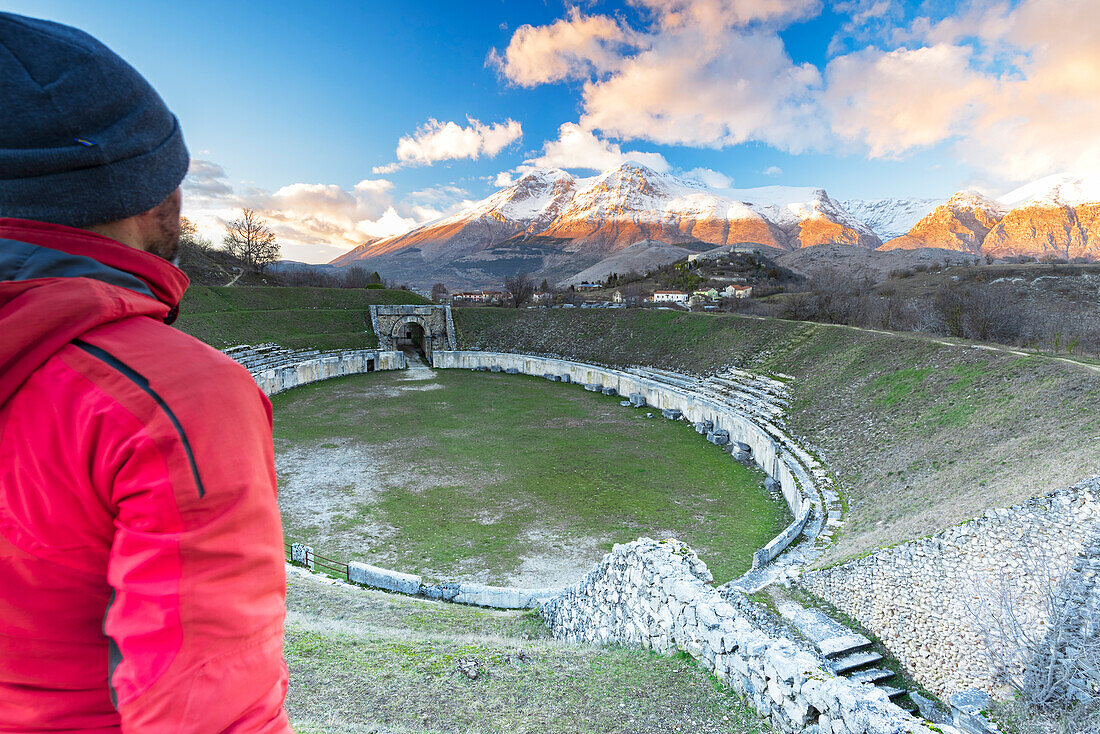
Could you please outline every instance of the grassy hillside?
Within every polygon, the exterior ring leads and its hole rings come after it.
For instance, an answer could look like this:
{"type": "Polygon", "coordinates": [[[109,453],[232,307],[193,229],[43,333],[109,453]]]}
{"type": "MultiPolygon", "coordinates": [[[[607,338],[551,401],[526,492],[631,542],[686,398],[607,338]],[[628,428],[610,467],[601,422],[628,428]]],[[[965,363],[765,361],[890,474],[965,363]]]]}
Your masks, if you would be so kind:
{"type": "Polygon", "coordinates": [[[688,655],[664,656],[639,648],[567,645],[546,639],[548,631],[535,612],[505,612],[479,609],[344,587],[328,586],[318,579],[293,575],[288,580],[285,654],[291,675],[287,708],[296,729],[303,734],[347,734],[385,731],[417,733],[442,732],[593,734],[690,731],[699,734],[760,734],[771,731],[744,700],[702,669],[688,655]],[[477,661],[479,674],[473,680],[457,672],[459,661],[477,661]]]}
{"type": "Polygon", "coordinates": [[[418,304],[431,302],[411,292],[399,290],[335,289],[304,287],[235,287],[191,286],[181,303],[180,316],[175,325],[183,331],[219,348],[240,344],[276,343],[287,347],[325,349],[377,347],[377,340],[370,327],[368,306],[374,304],[418,304]]]}
{"type": "Polygon", "coordinates": [[[840,481],[848,503],[847,523],[825,563],[930,533],[984,513],[985,509],[1013,504],[1100,472],[1100,374],[1094,366],[934,340],[915,335],[863,331],[849,327],[737,316],[645,310],[599,311],[460,309],[454,313],[461,347],[550,354],[613,365],[646,364],[702,374],[728,364],[752,370],[793,376],[790,429],[818,450],[840,481]]]}

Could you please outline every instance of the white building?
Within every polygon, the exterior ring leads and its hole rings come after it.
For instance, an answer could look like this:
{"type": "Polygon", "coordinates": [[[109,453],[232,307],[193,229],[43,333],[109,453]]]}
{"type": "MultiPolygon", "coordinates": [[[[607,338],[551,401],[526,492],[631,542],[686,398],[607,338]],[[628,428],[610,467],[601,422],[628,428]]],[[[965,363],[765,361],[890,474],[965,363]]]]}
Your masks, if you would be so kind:
{"type": "Polygon", "coordinates": [[[653,303],[667,303],[686,304],[690,296],[685,292],[677,291],[656,291],[653,295],[653,303]]]}

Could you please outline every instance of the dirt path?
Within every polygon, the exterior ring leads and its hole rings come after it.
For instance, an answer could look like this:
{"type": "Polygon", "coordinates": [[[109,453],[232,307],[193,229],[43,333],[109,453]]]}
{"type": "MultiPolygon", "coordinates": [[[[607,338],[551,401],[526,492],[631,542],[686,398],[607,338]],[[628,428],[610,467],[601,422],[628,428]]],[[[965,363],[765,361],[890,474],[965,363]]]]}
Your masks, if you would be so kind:
{"type": "MultiPolygon", "coordinates": [[[[1100,365],[1095,365],[1068,357],[1057,356],[1041,352],[1031,352],[1000,345],[983,344],[961,341],[953,341],[921,335],[910,332],[898,332],[844,324],[822,324],[819,325],[837,327],[857,331],[876,334],[896,338],[908,338],[951,347],[979,349],[1026,357],[1040,357],[1082,368],[1093,373],[1100,374],[1100,365]]],[[[768,320],[768,317],[756,316],[747,316],[759,320],[768,320]]],[[[803,322],[816,325],[820,322],[803,322]]]]}

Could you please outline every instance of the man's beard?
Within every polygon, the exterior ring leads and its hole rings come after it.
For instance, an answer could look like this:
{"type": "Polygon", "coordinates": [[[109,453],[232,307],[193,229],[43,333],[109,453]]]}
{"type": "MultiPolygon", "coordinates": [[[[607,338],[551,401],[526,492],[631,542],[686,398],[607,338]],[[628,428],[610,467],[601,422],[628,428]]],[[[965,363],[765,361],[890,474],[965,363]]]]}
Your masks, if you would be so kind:
{"type": "Polygon", "coordinates": [[[146,242],[147,251],[164,259],[174,264],[178,264],[179,254],[180,226],[180,210],[178,203],[173,207],[166,202],[157,208],[156,215],[156,233],[154,237],[146,242]]]}

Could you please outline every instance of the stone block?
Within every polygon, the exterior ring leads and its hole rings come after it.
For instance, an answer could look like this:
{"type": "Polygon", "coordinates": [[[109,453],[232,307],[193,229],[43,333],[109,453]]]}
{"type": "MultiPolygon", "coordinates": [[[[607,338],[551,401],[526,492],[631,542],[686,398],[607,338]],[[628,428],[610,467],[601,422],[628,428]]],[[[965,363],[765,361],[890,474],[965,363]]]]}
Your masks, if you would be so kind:
{"type": "Polygon", "coordinates": [[[618,394],[616,388],[612,387],[603,387],[601,391],[603,395],[612,396],[617,396],[618,394]]]}
{"type": "Polygon", "coordinates": [[[752,449],[750,445],[740,441],[735,442],[736,447],[739,451],[747,453],[751,455],[752,449]]]}
{"type": "Polygon", "coordinates": [[[709,430],[706,425],[705,421],[698,421],[693,424],[696,432],[700,434],[706,434],[709,430]]]}
{"type": "Polygon", "coordinates": [[[422,581],[422,576],[402,573],[357,562],[349,562],[348,567],[348,577],[351,582],[366,586],[404,594],[413,595],[419,594],[422,581]]]}
{"type": "Polygon", "coordinates": [[[568,374],[562,374],[560,380],[563,383],[570,383],[571,381],[571,376],[568,374]]]}
{"type": "Polygon", "coordinates": [[[296,564],[307,567],[312,570],[314,569],[314,555],[313,548],[305,544],[294,543],[291,547],[291,561],[296,564]]]}
{"type": "Polygon", "coordinates": [[[636,407],[646,407],[646,400],[644,395],[640,393],[631,393],[629,396],[629,400],[632,405],[636,407]]]}
{"type": "Polygon", "coordinates": [[[628,400],[624,400],[619,402],[622,407],[630,407],[631,405],[630,401],[628,400]]]}
{"type": "Polygon", "coordinates": [[[725,445],[729,443],[728,433],[711,431],[707,435],[707,440],[713,444],[721,446],[725,445]]]}
{"type": "Polygon", "coordinates": [[[677,409],[667,408],[661,411],[663,416],[667,419],[672,420],[678,420],[682,416],[682,412],[677,409]]]}
{"type": "Polygon", "coordinates": [[[490,371],[494,373],[499,373],[503,370],[502,369],[499,365],[494,365],[490,366],[490,371]]]}
{"type": "Polygon", "coordinates": [[[516,368],[506,368],[504,373],[511,374],[519,374],[519,370],[516,368]]]}
{"type": "Polygon", "coordinates": [[[602,386],[596,383],[589,383],[584,385],[584,389],[588,391],[596,392],[600,392],[602,390],[602,386]]]}

